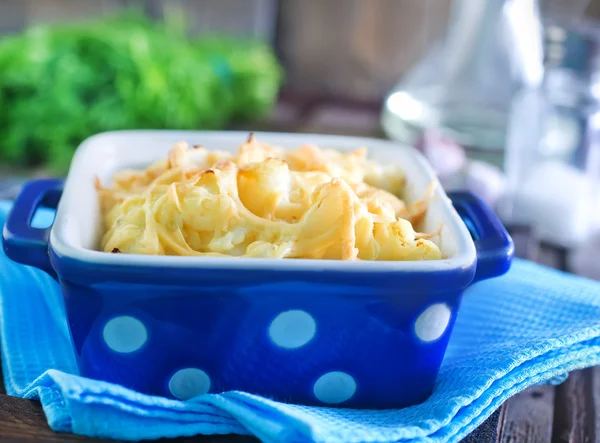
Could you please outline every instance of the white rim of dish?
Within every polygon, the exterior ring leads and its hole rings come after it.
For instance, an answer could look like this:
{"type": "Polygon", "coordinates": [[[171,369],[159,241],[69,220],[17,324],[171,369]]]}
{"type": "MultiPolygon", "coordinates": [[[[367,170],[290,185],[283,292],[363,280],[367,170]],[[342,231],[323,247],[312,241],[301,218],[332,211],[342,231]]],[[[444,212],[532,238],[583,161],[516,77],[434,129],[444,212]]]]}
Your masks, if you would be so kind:
{"type": "MultiPolygon", "coordinates": [[[[113,254],[95,250],[71,246],[65,243],[60,232],[65,216],[64,211],[70,195],[76,191],[70,184],[73,179],[70,171],[65,184],[63,195],[57,209],[56,218],[50,236],[50,246],[58,256],[88,263],[107,265],[156,267],[199,268],[249,270],[295,271],[379,272],[422,272],[447,271],[469,267],[476,261],[475,246],[468,230],[441,186],[437,187],[435,197],[444,208],[446,222],[460,235],[456,238],[457,253],[450,258],[426,261],[352,261],[305,259],[272,259],[221,257],[153,256],[134,254],[113,254]]],[[[72,165],[76,165],[78,158],[83,158],[88,150],[92,149],[103,137],[151,135],[162,136],[172,139],[176,135],[191,138],[200,136],[206,138],[219,138],[230,137],[233,141],[245,136],[252,131],[179,131],[130,130],[108,132],[95,135],[84,141],[77,150],[72,165]]],[[[392,141],[360,137],[313,134],[262,132],[255,131],[256,136],[262,139],[280,140],[279,143],[304,141],[311,138],[327,139],[333,144],[346,145],[350,144],[355,145],[384,144],[397,147],[402,145],[392,141]]],[[[427,177],[432,180],[436,180],[436,175],[426,159],[414,149],[413,155],[427,177]]]]}

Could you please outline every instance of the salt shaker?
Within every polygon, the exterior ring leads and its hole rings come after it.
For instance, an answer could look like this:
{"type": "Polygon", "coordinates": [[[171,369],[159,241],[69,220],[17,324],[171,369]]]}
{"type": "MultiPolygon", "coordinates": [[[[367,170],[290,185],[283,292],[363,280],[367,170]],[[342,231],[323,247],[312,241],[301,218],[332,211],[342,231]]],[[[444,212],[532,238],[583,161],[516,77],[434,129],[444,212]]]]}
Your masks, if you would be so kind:
{"type": "Polygon", "coordinates": [[[508,188],[500,208],[500,215],[507,224],[525,224],[531,226],[535,235],[542,241],[568,248],[576,247],[589,238],[596,224],[597,203],[595,196],[597,189],[596,174],[592,165],[596,162],[600,117],[600,103],[594,95],[594,83],[590,81],[594,76],[598,46],[593,36],[579,29],[566,29],[548,27],[549,38],[562,42],[562,51],[549,51],[544,80],[540,86],[524,89],[515,97],[509,126],[505,159],[505,168],[508,180],[508,188]],[[577,53],[577,57],[570,57],[570,53],[577,53]]]}

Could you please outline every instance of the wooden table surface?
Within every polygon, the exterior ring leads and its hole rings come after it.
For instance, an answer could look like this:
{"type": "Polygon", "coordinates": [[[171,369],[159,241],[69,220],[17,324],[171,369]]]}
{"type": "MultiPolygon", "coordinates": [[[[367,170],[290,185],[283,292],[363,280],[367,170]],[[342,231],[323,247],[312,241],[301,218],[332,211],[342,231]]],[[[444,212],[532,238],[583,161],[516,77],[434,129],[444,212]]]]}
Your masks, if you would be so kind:
{"type": "MultiPolygon", "coordinates": [[[[562,443],[600,443],[600,367],[573,372],[565,382],[558,386],[534,386],[511,398],[496,411],[477,429],[464,439],[463,443],[562,443]]],[[[289,132],[340,133],[350,135],[381,136],[378,118],[379,105],[364,103],[325,100],[293,95],[280,103],[272,119],[262,127],[253,129],[289,132]]],[[[10,441],[21,442],[50,442],[69,441],[96,442],[103,441],[67,434],[56,434],[49,429],[39,402],[5,396],[0,379],[0,442],[10,441]]],[[[566,251],[539,244],[525,229],[511,230],[515,242],[517,255],[558,269],[567,270],[566,251]]],[[[258,441],[253,438],[241,436],[198,436],[184,438],[158,440],[163,442],[245,443],[258,441]]],[[[4,191],[0,185],[0,194],[4,191]]]]}

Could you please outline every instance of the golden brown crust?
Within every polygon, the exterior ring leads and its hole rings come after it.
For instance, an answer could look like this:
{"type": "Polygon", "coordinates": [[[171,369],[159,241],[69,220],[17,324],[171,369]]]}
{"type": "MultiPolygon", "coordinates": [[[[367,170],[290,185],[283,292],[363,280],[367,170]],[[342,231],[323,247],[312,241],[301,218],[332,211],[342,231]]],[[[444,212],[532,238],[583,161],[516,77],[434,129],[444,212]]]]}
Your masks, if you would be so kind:
{"type": "Polygon", "coordinates": [[[364,148],[348,153],[321,149],[313,145],[305,145],[294,151],[287,151],[260,142],[251,134],[235,156],[201,147],[190,148],[186,142],[177,143],[170,151],[166,160],[156,162],[144,171],[124,171],[117,174],[113,186],[105,189],[97,179],[96,185],[102,205],[106,230],[102,242],[102,250],[127,253],[253,257],[355,260],[417,260],[442,258],[439,249],[431,240],[440,232],[429,234],[415,232],[411,223],[422,220],[433,192],[432,186],[423,200],[407,206],[392,190],[404,183],[404,175],[397,169],[387,169],[370,161],[364,148]],[[374,183],[390,184],[379,188],[374,183]]]}

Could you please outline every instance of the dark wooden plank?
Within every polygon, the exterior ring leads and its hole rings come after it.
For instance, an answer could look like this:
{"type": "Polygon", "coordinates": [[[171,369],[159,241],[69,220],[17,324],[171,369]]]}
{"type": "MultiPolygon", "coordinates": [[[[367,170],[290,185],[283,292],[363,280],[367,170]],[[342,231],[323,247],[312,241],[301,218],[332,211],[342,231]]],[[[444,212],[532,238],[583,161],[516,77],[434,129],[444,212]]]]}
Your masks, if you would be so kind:
{"type": "Polygon", "coordinates": [[[503,406],[498,409],[483,423],[474,431],[461,442],[463,443],[496,443],[497,441],[499,422],[503,412],[503,406]]]}
{"type": "Polygon", "coordinates": [[[532,239],[529,244],[529,249],[527,258],[540,264],[556,269],[565,270],[567,265],[566,262],[566,251],[562,249],[553,247],[545,244],[539,243],[532,239]]]}
{"type": "Polygon", "coordinates": [[[555,393],[553,386],[533,386],[508,400],[504,405],[498,425],[498,435],[497,442],[502,443],[526,443],[549,442],[552,437],[554,402],[555,393]]]}
{"type": "MultiPolygon", "coordinates": [[[[0,441],[34,441],[44,442],[77,441],[83,438],[68,434],[57,434],[50,430],[46,422],[41,406],[36,402],[3,395],[0,398],[0,441]]],[[[84,439],[90,442],[98,441],[100,440],[84,439]]]]}
{"type": "Polygon", "coordinates": [[[6,393],[6,391],[4,385],[4,379],[2,369],[2,365],[0,361],[0,395],[5,395],[6,393]]]}
{"type": "Polygon", "coordinates": [[[515,243],[515,256],[527,259],[552,268],[563,270],[567,270],[567,259],[568,251],[564,248],[556,247],[539,241],[530,228],[520,226],[508,227],[508,229],[515,243]]]}
{"type": "Polygon", "coordinates": [[[564,383],[556,387],[555,398],[555,404],[552,443],[596,443],[596,425],[595,420],[597,414],[592,393],[594,388],[593,376],[595,368],[589,368],[584,370],[572,372],[564,383]]]}
{"type": "Polygon", "coordinates": [[[594,419],[594,429],[596,440],[600,439],[600,365],[591,369],[592,373],[592,392],[591,392],[594,408],[593,421],[594,419]]]}

